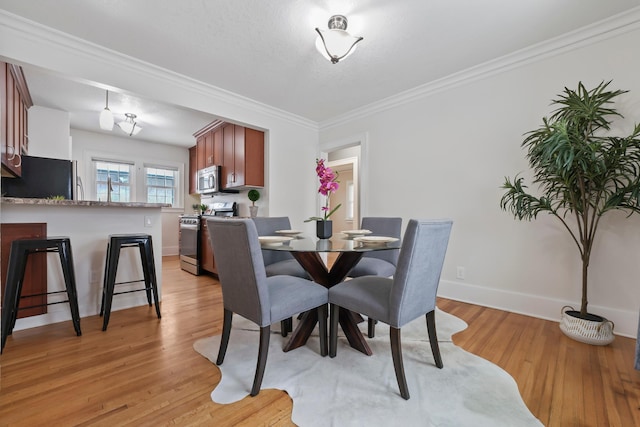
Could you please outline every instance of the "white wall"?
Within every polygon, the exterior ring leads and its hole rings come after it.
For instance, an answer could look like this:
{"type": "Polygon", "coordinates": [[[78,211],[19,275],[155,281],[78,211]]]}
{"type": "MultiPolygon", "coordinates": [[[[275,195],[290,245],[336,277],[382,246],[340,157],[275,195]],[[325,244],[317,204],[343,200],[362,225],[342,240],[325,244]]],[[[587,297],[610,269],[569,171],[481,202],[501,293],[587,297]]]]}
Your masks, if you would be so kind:
{"type": "Polygon", "coordinates": [[[71,156],[72,146],[70,138],[70,118],[68,112],[35,105],[28,109],[28,124],[29,148],[28,153],[30,156],[54,158],[66,160],[72,160],[71,156]]]}
{"type": "MultiPolygon", "coordinates": [[[[627,118],[616,127],[621,134],[630,134],[634,122],[640,121],[640,59],[637,54],[640,29],[550,57],[463,82],[404,104],[353,119],[345,123],[321,128],[320,144],[327,144],[361,134],[368,134],[368,164],[363,164],[369,180],[362,198],[367,200],[364,215],[402,215],[405,224],[411,218],[450,217],[454,224],[443,273],[439,295],[557,320],[563,305],[580,306],[581,266],[578,251],[559,222],[548,215],[531,222],[518,222],[499,208],[503,178],[524,171],[529,184],[530,177],[524,151],[520,147],[524,133],[540,126],[542,117],[551,111],[550,101],[567,86],[574,89],[580,79],[590,87],[604,80],[613,79],[613,87],[630,90],[617,106],[627,118]],[[456,279],[456,266],[466,267],[465,280],[456,279]]],[[[627,219],[623,214],[614,213],[603,217],[591,259],[589,306],[591,312],[603,315],[614,321],[618,332],[635,337],[640,303],[638,280],[640,273],[640,214],[627,219]]]]}

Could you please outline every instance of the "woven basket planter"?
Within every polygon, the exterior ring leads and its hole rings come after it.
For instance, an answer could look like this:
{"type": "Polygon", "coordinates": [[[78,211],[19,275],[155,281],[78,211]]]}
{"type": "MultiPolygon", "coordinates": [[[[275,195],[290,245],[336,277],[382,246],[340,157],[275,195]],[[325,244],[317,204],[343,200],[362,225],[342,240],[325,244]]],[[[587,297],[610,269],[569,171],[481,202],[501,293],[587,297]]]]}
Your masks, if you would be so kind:
{"type": "Polygon", "coordinates": [[[615,337],[613,333],[614,323],[600,316],[589,314],[594,320],[583,319],[579,317],[580,312],[573,309],[573,307],[564,306],[561,311],[560,329],[566,335],[574,340],[588,344],[597,345],[607,345],[611,343],[615,337]]]}

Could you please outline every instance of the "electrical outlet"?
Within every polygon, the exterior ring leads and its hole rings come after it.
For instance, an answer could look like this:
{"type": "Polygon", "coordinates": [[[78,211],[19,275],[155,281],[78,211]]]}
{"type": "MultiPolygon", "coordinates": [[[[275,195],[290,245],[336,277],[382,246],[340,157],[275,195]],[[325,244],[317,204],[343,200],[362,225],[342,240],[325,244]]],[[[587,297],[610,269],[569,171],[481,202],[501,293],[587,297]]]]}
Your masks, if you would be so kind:
{"type": "Polygon", "coordinates": [[[152,227],[152,220],[150,216],[145,216],[144,219],[144,226],[147,227],[152,227]]]}
{"type": "Polygon", "coordinates": [[[457,279],[464,280],[465,278],[465,267],[461,266],[457,266],[456,273],[456,275],[457,279]]]}

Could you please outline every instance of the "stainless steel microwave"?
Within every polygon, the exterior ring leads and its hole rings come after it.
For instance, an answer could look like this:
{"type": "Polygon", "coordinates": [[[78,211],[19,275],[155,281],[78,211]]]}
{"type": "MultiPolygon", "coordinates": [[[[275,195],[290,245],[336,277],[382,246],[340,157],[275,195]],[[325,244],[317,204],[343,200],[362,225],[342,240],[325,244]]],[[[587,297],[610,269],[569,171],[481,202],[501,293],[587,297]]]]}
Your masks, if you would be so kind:
{"type": "Polygon", "coordinates": [[[221,166],[213,166],[202,169],[197,172],[197,192],[200,194],[209,194],[218,192],[221,190],[220,185],[220,176],[221,166]]]}

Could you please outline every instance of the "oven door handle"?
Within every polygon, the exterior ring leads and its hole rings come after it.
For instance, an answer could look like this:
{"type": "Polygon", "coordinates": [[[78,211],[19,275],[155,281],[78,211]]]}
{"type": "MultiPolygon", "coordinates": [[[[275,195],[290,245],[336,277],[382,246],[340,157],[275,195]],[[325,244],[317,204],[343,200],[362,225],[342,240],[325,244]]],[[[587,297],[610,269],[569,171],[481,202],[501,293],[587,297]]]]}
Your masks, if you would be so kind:
{"type": "Polygon", "coordinates": [[[195,224],[180,224],[180,229],[194,230],[198,230],[199,229],[199,225],[195,224]]]}

